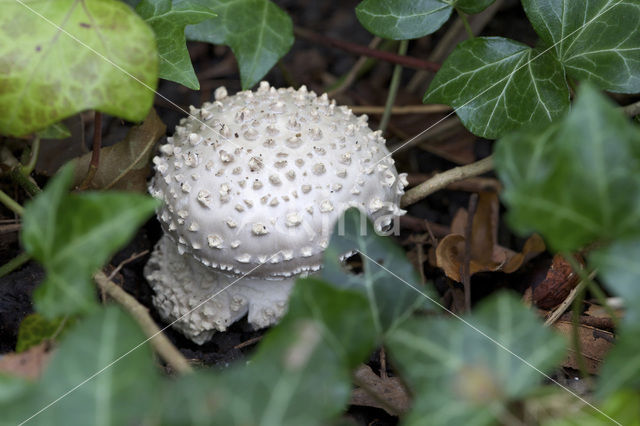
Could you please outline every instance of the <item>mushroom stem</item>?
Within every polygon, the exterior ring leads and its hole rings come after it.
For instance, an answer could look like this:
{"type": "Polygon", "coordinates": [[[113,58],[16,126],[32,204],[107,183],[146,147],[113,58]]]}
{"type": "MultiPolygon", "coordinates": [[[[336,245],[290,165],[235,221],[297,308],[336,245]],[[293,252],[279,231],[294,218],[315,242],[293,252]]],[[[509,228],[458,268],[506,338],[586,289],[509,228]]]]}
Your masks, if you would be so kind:
{"type": "Polygon", "coordinates": [[[162,332],[150,316],[146,307],[141,304],[132,296],[112,281],[101,271],[95,274],[94,278],[100,289],[125,308],[140,326],[142,330],[159,356],[176,371],[181,374],[191,373],[193,370],[188,361],[162,332]]]}
{"type": "Polygon", "coordinates": [[[454,168],[438,174],[417,186],[407,191],[401,200],[401,207],[403,208],[421,200],[433,193],[448,186],[449,184],[480,175],[493,170],[493,159],[491,155],[481,160],[464,166],[454,168]]]}

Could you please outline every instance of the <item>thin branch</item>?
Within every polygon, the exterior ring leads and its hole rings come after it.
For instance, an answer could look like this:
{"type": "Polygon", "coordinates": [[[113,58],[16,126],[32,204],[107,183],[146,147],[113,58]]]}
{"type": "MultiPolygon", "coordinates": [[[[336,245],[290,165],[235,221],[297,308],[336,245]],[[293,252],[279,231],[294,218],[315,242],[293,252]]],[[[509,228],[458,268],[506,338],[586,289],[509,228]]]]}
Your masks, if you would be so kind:
{"type": "Polygon", "coordinates": [[[313,42],[330,46],[355,54],[379,59],[384,61],[402,65],[405,67],[415,69],[423,69],[435,71],[439,70],[441,65],[436,63],[411,57],[403,56],[388,52],[368,48],[368,47],[337,39],[325,36],[303,28],[295,27],[294,30],[295,35],[313,42]]]}
{"type": "MultiPolygon", "coordinates": [[[[389,89],[384,111],[380,123],[379,128],[383,133],[385,131],[391,116],[391,111],[395,101],[400,82],[403,67],[400,65],[396,65],[393,72],[389,89]]],[[[398,54],[405,57],[408,47],[408,40],[401,40],[398,52],[398,54]]]]}
{"type": "Polygon", "coordinates": [[[549,326],[553,325],[564,313],[571,305],[573,303],[579,292],[582,292],[585,286],[585,283],[581,281],[577,286],[572,289],[567,297],[563,301],[560,305],[558,305],[545,321],[544,325],[549,326]]]}
{"type": "Polygon", "coordinates": [[[624,111],[626,115],[633,117],[633,116],[640,115],[640,101],[631,104],[624,107],[623,108],[624,111]]]}
{"type": "MultiPolygon", "coordinates": [[[[441,104],[427,104],[425,105],[392,106],[391,110],[391,114],[395,115],[416,114],[430,114],[450,112],[452,109],[450,106],[441,104]]],[[[364,106],[359,105],[355,106],[350,106],[350,108],[354,114],[367,114],[372,115],[383,114],[385,110],[385,106],[364,106]]]]}
{"type": "Polygon", "coordinates": [[[79,190],[86,190],[91,184],[99,166],[101,146],[102,144],[102,114],[95,110],[94,129],[92,154],[87,174],[79,186],[79,190]]]}
{"type": "Polygon", "coordinates": [[[150,343],[158,354],[177,372],[183,374],[192,372],[193,370],[188,361],[162,332],[150,316],[146,307],[141,304],[132,296],[113,282],[101,271],[95,274],[94,278],[100,289],[125,308],[140,326],[145,335],[150,338],[150,343]]]}
{"type": "Polygon", "coordinates": [[[481,160],[464,166],[453,168],[442,173],[437,174],[428,180],[406,192],[401,201],[401,207],[406,207],[419,201],[425,198],[429,195],[439,190],[444,188],[450,184],[471,177],[477,176],[490,171],[493,169],[493,159],[491,155],[481,160]]]}
{"type": "Polygon", "coordinates": [[[470,278],[471,274],[470,270],[472,237],[473,220],[477,209],[478,195],[475,193],[471,195],[468,205],[468,211],[467,222],[465,228],[465,240],[464,261],[461,267],[462,271],[461,272],[464,290],[465,308],[465,312],[471,312],[471,297],[470,278]]]}
{"type": "MultiPolygon", "coordinates": [[[[338,85],[329,91],[327,93],[329,97],[334,97],[348,88],[356,79],[361,70],[370,59],[365,56],[361,56],[354,65],[339,83],[338,85]]],[[[376,49],[382,40],[381,38],[376,36],[372,40],[367,47],[371,49],[376,49]]]]}

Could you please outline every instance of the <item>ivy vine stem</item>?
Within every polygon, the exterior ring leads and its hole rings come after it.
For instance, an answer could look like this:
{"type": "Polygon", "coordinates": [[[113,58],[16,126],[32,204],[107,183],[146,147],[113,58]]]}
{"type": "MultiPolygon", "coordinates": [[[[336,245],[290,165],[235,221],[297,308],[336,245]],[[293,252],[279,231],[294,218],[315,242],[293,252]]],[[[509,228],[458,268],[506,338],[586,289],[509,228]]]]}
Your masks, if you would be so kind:
{"type": "Polygon", "coordinates": [[[33,142],[29,159],[29,162],[25,165],[21,167],[21,173],[28,177],[32,173],[35,168],[39,153],[40,147],[40,137],[36,137],[33,142]]]}
{"type": "MultiPolygon", "coordinates": [[[[397,64],[394,68],[384,112],[380,122],[379,130],[383,132],[385,131],[390,119],[393,106],[394,105],[402,74],[403,65],[397,64]]],[[[409,40],[402,40],[399,45],[398,54],[405,57],[408,47],[409,40]]]]}
{"type": "Polygon", "coordinates": [[[469,37],[469,39],[473,39],[476,37],[475,36],[469,23],[466,14],[462,12],[459,8],[455,8],[456,11],[460,17],[466,31],[469,37]]]}
{"type": "Polygon", "coordinates": [[[19,216],[20,216],[24,213],[24,208],[17,202],[7,194],[4,191],[0,190],[0,202],[6,206],[8,208],[19,216]]]}
{"type": "Polygon", "coordinates": [[[25,252],[20,254],[1,266],[0,267],[0,278],[5,276],[17,269],[31,259],[31,256],[25,252]]]}

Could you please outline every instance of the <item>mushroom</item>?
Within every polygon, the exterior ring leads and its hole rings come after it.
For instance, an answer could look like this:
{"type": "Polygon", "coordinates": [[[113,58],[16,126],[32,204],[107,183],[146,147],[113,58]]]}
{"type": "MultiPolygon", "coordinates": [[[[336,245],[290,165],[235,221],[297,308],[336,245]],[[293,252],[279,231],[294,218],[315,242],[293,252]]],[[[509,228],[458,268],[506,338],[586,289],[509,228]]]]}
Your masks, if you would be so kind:
{"type": "Polygon", "coordinates": [[[215,90],[215,101],[191,110],[190,116],[181,120],[173,135],[159,148],[160,154],[154,158],[155,172],[148,191],[164,202],[157,213],[164,232],[145,268],[145,275],[154,291],[153,302],[161,316],[193,341],[200,345],[248,313],[248,323],[257,329],[278,322],[286,310],[288,297],[296,277],[318,271],[332,228],[344,210],[354,206],[367,213],[379,230],[389,226],[394,216],[405,213],[397,206],[406,186],[406,174],[398,174],[380,131],[370,131],[366,114],[357,118],[347,106],[339,107],[324,94],[320,97],[305,87],[277,89],[262,81],[257,91],[243,91],[230,97],[223,86],[215,90]]]}

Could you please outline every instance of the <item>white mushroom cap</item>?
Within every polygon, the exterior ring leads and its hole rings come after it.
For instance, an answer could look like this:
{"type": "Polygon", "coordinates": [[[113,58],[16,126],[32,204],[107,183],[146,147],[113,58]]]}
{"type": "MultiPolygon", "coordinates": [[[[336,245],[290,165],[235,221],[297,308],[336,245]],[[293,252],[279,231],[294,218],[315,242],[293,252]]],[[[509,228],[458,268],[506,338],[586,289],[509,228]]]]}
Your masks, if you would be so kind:
{"type": "Polygon", "coordinates": [[[366,212],[381,228],[389,223],[393,216],[405,213],[397,207],[406,181],[404,174],[398,175],[380,132],[374,132],[367,126],[367,116],[356,117],[348,107],[338,107],[324,95],[319,97],[304,86],[299,89],[274,89],[263,81],[257,91],[244,91],[229,97],[225,88],[216,89],[216,102],[203,104],[202,109],[191,108],[191,117],[182,119],[173,136],[160,149],[161,154],[154,158],[156,174],[150,187],[151,194],[165,202],[157,214],[165,232],[177,245],[179,254],[186,253],[208,267],[232,274],[250,273],[253,278],[278,279],[320,269],[322,252],[326,247],[333,226],[343,211],[352,206],[366,212]]]}

